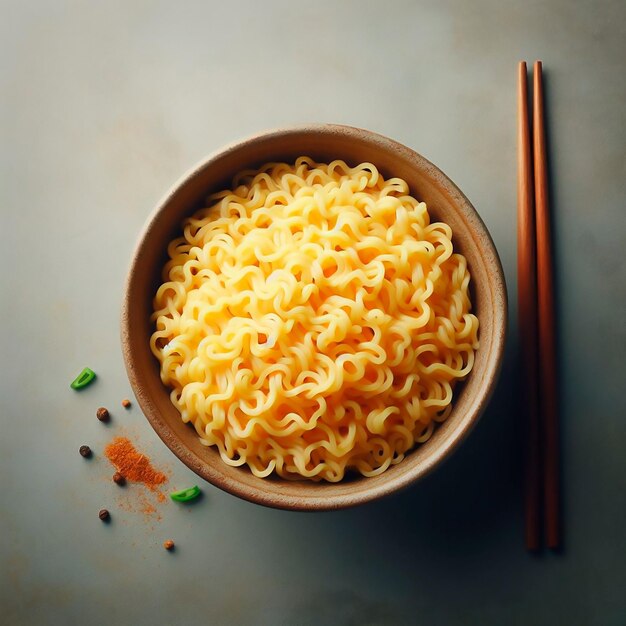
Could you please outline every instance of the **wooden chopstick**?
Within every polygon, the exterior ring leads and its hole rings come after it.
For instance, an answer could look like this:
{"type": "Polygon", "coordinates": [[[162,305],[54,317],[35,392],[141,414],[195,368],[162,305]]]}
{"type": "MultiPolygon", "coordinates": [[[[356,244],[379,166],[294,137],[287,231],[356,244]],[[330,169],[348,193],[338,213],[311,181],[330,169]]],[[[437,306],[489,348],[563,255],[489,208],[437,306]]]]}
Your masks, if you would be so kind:
{"type": "Polygon", "coordinates": [[[518,320],[522,370],[521,375],[523,398],[521,405],[526,409],[525,484],[525,538],[527,550],[538,550],[540,546],[541,504],[541,464],[537,374],[538,356],[536,252],[533,177],[530,137],[526,62],[520,62],[518,68],[518,115],[517,119],[518,147],[518,203],[517,220],[518,254],[518,320]]]}
{"type": "Polygon", "coordinates": [[[553,265],[551,247],[551,229],[548,200],[547,159],[546,155],[542,66],[541,61],[535,61],[533,76],[533,138],[537,277],[539,361],[539,393],[541,417],[541,433],[543,437],[543,471],[544,517],[546,543],[549,548],[559,548],[561,543],[560,482],[559,470],[560,460],[559,431],[557,392],[558,387],[557,378],[553,265]]]}

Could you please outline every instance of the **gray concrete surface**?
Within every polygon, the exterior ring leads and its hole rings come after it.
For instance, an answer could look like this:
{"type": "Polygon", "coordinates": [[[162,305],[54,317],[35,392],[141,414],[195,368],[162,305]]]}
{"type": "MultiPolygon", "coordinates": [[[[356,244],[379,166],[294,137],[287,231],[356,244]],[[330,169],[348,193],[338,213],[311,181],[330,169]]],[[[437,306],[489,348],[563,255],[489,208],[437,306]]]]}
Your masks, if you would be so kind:
{"type": "Polygon", "coordinates": [[[0,621],[4,624],[217,624],[221,625],[552,624],[618,626],[626,623],[626,512],[625,295],[626,5],[622,2],[444,0],[437,2],[98,2],[2,2],[0,49],[1,126],[0,249],[2,343],[0,435],[0,621]],[[132,487],[123,493],[113,483],[101,449],[113,435],[125,432],[171,475],[170,486],[188,486],[197,480],[160,442],[136,407],[125,413],[118,404],[130,392],[117,339],[122,286],[134,241],[153,205],[184,171],[221,144],[268,127],[307,121],[330,121],[370,128],[411,146],[440,166],[470,197],[492,232],[505,266],[513,315],[506,363],[497,395],[475,432],[452,460],[414,488],[391,499],[349,511],[324,514],[297,514],[259,508],[203,484],[205,498],[193,507],[161,505],[161,519],[126,510],[140,492],[132,487]],[[545,61],[556,235],[567,548],[562,555],[529,556],[523,549],[519,425],[515,410],[515,66],[520,58],[545,61]],[[78,395],[67,384],[87,363],[99,373],[97,384],[78,395]],[[114,421],[106,428],[93,417],[97,406],[111,406],[114,421]],[[104,527],[96,516],[102,505],[113,511],[113,523],[104,527]],[[89,463],[76,453],[83,442],[98,452],[89,463]],[[170,555],[159,546],[170,536],[179,548],[170,555]]]}

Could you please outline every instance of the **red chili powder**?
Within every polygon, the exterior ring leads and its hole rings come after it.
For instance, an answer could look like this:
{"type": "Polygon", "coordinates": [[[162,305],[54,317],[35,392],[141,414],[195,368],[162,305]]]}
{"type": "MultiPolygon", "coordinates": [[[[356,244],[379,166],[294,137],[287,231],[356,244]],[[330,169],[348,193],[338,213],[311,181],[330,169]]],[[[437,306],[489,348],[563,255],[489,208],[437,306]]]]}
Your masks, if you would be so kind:
{"type": "Polygon", "coordinates": [[[146,495],[138,495],[132,499],[126,494],[116,496],[116,505],[122,510],[130,513],[143,514],[146,522],[161,521],[162,517],[157,508],[157,504],[150,501],[149,497],[146,495]]]}
{"type": "Polygon", "coordinates": [[[143,505],[142,512],[143,513],[147,515],[153,514],[156,513],[156,508],[151,503],[146,501],[143,505]]]}
{"type": "Polygon", "coordinates": [[[165,474],[157,471],[153,468],[149,458],[145,455],[138,452],[130,440],[124,437],[116,437],[105,447],[105,454],[109,460],[115,467],[128,481],[142,483],[150,489],[155,491],[157,486],[168,481],[165,474]]]}

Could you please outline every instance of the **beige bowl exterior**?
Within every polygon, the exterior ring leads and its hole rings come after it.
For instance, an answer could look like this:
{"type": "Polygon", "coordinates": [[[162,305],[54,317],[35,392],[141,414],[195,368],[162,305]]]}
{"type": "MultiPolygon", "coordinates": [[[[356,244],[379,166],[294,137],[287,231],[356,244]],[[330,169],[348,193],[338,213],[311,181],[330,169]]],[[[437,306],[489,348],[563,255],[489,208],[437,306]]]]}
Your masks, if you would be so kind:
{"type": "Polygon", "coordinates": [[[382,497],[406,487],[425,475],[447,458],[471,430],[491,397],[499,372],[503,355],[507,320],[506,289],[499,257],[486,227],[468,200],[447,176],[426,159],[403,145],[370,131],[340,125],[309,125],[266,132],[231,145],[212,155],[179,181],[151,215],[134,252],[124,294],[121,322],[122,348],[129,379],[142,410],[159,436],[178,458],[197,474],[219,488],[250,501],[273,507],[296,510],[330,510],[352,506],[382,497]],[[182,219],[201,206],[208,192],[229,186],[232,176],[241,170],[280,160],[292,161],[300,155],[307,155],[323,163],[340,158],[352,165],[367,161],[376,165],[383,175],[400,177],[408,182],[412,195],[427,203],[432,220],[446,221],[452,228],[454,248],[466,256],[471,273],[471,288],[474,310],[480,321],[480,345],[473,370],[466,381],[455,390],[454,405],[449,418],[435,430],[430,440],[409,453],[403,461],[376,477],[350,479],[336,484],[255,477],[246,467],[236,468],[223,463],[217,451],[202,445],[193,427],[184,424],[169,398],[169,390],[161,383],[158,363],[150,351],[152,300],[161,279],[167,243],[179,234],[182,219]]]}

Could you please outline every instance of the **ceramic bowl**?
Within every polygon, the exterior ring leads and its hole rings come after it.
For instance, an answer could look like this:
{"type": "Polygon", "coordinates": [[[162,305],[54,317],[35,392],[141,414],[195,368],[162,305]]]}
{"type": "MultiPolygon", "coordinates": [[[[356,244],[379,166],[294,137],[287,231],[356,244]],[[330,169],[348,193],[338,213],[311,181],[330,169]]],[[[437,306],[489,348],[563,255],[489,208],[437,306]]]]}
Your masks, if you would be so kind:
{"type": "Polygon", "coordinates": [[[495,386],[503,355],[507,315],[505,282],[497,252],[487,229],[468,199],[441,170],[414,151],[392,140],[367,130],[335,125],[309,125],[266,132],[230,145],[208,157],[178,182],[150,216],[134,252],[125,289],[121,322],[122,347],[129,378],[139,404],[154,430],[175,455],[199,476],[221,489],[253,502],[279,508],[298,510],[327,510],[352,506],[385,496],[413,484],[449,457],[468,434],[487,405],[495,386]],[[472,277],[471,292],[474,310],[480,321],[480,345],[472,372],[464,382],[456,387],[451,414],[426,443],[411,451],[403,461],[376,477],[353,478],[334,484],[324,482],[290,481],[278,478],[257,478],[245,467],[235,468],[224,463],[216,450],[202,445],[193,427],[184,424],[169,397],[169,390],[161,382],[158,363],[150,351],[152,300],[160,281],[168,242],[180,233],[181,220],[200,207],[208,192],[229,186],[233,174],[269,161],[292,160],[301,155],[308,155],[321,162],[342,159],[351,164],[367,161],[374,163],[385,177],[395,176],[407,180],[413,197],[426,202],[433,221],[445,221],[452,227],[454,248],[466,256],[472,277]]]}

